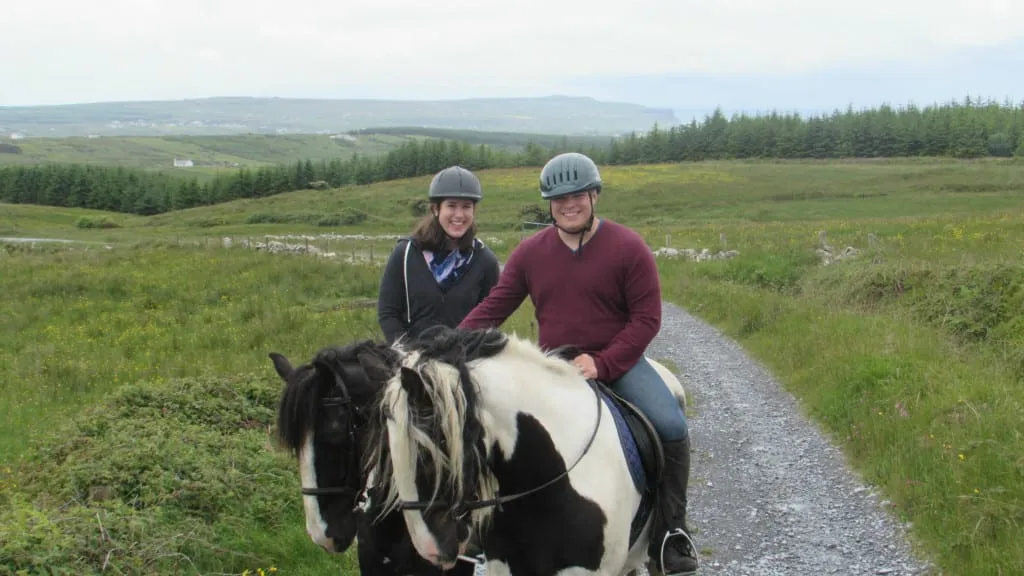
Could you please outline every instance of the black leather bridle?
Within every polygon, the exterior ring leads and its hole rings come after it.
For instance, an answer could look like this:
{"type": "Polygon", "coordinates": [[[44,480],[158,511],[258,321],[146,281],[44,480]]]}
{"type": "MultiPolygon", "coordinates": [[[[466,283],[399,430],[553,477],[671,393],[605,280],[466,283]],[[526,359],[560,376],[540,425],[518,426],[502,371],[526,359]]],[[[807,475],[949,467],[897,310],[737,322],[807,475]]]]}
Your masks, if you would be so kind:
{"type": "MultiPolygon", "coordinates": [[[[340,407],[345,414],[345,419],[347,423],[345,434],[346,441],[342,441],[341,450],[347,442],[349,446],[348,455],[348,465],[342,485],[312,488],[303,487],[301,491],[303,495],[318,496],[342,496],[349,495],[353,497],[353,510],[357,509],[362,505],[366,495],[366,488],[360,480],[360,451],[357,436],[357,419],[360,415],[360,408],[354,405],[353,399],[341,376],[335,371],[331,370],[335,383],[334,389],[338,391],[339,395],[323,398],[322,405],[327,408],[340,407]]],[[[347,377],[351,376],[351,372],[342,365],[341,369],[347,377]]]]}

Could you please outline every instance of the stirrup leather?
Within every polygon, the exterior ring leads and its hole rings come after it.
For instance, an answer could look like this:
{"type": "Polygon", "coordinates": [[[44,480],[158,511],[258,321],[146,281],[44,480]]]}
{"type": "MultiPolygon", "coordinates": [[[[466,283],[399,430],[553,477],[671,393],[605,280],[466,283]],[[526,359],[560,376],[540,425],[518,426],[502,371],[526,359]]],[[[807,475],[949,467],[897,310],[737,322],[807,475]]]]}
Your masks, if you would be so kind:
{"type": "Polygon", "coordinates": [[[676,536],[682,536],[687,542],[695,563],[699,564],[696,555],[696,547],[690,536],[682,529],[676,528],[665,533],[662,540],[659,553],[659,567],[664,576],[690,575],[696,573],[696,570],[684,572],[670,572],[665,568],[664,553],[665,547],[669,538],[676,536]]]}

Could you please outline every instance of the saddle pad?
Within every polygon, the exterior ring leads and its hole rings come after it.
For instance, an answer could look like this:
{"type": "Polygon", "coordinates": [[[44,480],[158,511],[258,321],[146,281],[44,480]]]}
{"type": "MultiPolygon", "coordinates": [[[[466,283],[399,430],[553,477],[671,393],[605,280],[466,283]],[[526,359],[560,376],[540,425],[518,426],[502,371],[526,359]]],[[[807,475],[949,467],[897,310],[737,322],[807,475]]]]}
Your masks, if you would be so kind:
{"type": "Polygon", "coordinates": [[[628,468],[637,490],[642,493],[646,490],[647,484],[646,474],[637,444],[623,415],[620,406],[602,390],[600,394],[602,399],[612,414],[627,463],[628,468]]]}

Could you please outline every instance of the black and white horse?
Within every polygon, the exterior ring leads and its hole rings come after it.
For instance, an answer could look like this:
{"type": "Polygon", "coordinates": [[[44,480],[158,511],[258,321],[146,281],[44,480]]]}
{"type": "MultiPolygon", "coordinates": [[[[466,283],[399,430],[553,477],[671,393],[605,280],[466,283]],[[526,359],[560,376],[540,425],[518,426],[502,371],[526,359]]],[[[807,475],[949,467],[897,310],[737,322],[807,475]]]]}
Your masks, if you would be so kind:
{"type": "MultiPolygon", "coordinates": [[[[284,382],[278,410],[277,431],[281,442],[298,459],[307,531],[312,540],[328,552],[344,553],[357,538],[358,563],[362,575],[391,576],[409,574],[441,576],[443,571],[420,557],[412,545],[400,513],[380,515],[371,481],[362,469],[368,418],[386,381],[397,367],[397,353],[385,346],[365,340],[343,347],[322,349],[309,363],[294,367],[282,354],[270,353],[275,369],[284,382]]],[[[452,573],[458,576],[469,576],[474,572],[471,564],[461,563],[452,573]]]]}
{"type": "MultiPolygon", "coordinates": [[[[380,410],[369,448],[373,475],[388,479],[384,510],[401,510],[416,550],[435,565],[451,566],[464,552],[471,535],[478,539],[487,560],[487,575],[626,574],[645,564],[653,575],[659,565],[647,557],[653,503],[664,460],[656,433],[646,418],[599,383],[585,379],[567,359],[573,353],[545,352],[531,342],[495,331],[448,331],[420,341],[393,345],[402,353],[400,364],[380,397],[380,410]]],[[[652,362],[683,408],[686,396],[680,382],[662,365],[652,362]]]]}

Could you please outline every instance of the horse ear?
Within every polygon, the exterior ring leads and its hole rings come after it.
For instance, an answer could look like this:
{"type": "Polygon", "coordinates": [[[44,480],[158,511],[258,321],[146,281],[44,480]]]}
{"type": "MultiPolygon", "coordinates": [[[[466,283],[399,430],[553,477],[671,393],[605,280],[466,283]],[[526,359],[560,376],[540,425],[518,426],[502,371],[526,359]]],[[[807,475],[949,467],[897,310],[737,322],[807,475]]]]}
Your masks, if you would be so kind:
{"type": "Polygon", "coordinates": [[[401,369],[401,382],[404,389],[409,396],[414,400],[426,399],[425,388],[425,384],[421,377],[416,371],[404,366],[401,369]]]}
{"type": "Polygon", "coordinates": [[[269,356],[273,363],[276,371],[283,380],[287,381],[294,370],[288,359],[283,355],[272,351],[269,356]]]}

